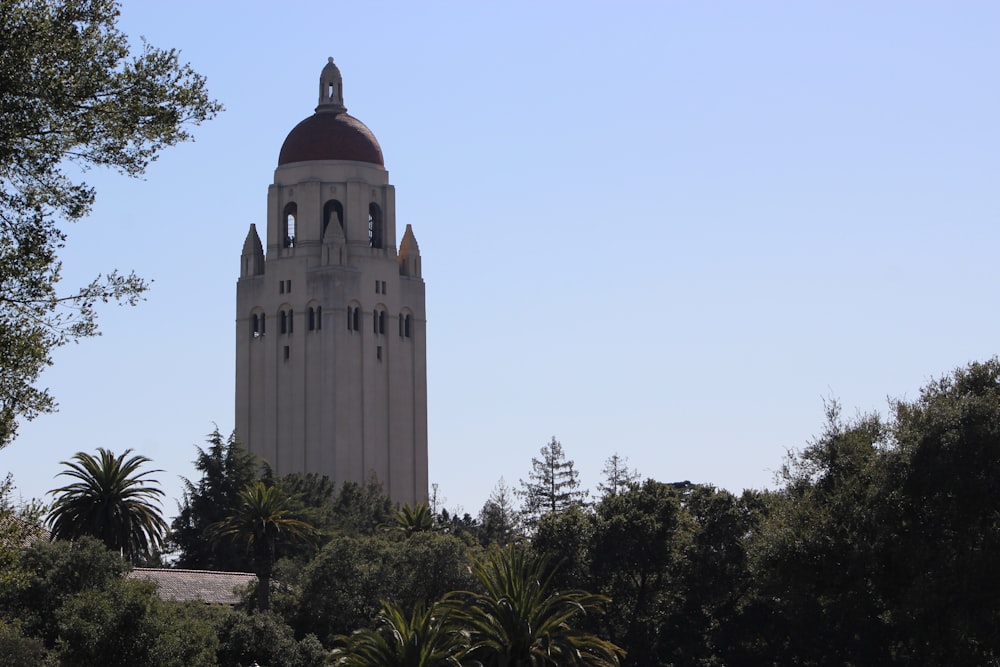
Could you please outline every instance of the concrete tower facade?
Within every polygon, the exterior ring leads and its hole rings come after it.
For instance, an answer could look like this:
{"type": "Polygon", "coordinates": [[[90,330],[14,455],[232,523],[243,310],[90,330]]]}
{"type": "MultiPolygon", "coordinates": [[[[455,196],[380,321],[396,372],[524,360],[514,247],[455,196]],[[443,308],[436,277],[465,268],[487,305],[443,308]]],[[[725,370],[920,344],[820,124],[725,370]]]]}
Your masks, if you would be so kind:
{"type": "Polygon", "coordinates": [[[408,224],[398,247],[394,193],[377,139],[365,125],[345,112],[341,73],[331,58],[320,75],[319,103],[314,113],[291,130],[282,147],[267,200],[266,249],[252,223],[242,249],[236,318],[236,433],[248,449],[269,462],[277,474],[308,472],[324,474],[336,482],[364,482],[374,473],[394,502],[416,503],[427,499],[427,425],[425,292],[419,247],[408,224]]]}

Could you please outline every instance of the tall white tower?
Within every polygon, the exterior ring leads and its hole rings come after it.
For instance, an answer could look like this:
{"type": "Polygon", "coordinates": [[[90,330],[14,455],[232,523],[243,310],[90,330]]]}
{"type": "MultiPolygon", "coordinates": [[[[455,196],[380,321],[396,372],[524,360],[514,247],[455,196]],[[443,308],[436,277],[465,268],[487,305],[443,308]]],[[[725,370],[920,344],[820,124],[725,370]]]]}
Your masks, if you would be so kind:
{"type": "Polygon", "coordinates": [[[373,472],[394,502],[416,503],[427,499],[426,314],[419,247],[408,224],[397,249],[394,193],[377,139],[363,123],[345,112],[341,73],[330,57],[320,76],[319,104],[312,115],[293,128],[282,145],[267,202],[266,253],[253,223],[243,246],[237,292],[236,335],[236,432],[247,448],[269,462],[277,474],[308,472],[324,474],[336,482],[365,482],[373,472]]]}

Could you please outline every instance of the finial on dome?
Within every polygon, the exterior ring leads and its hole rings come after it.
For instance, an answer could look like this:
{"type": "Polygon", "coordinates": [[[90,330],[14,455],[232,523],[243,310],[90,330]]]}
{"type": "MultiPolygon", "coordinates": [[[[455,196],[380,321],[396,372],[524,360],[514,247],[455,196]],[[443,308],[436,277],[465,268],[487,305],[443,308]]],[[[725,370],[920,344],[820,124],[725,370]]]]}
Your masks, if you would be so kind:
{"type": "Polygon", "coordinates": [[[339,113],[347,112],[343,102],[342,77],[338,67],[334,63],[334,59],[329,57],[328,62],[321,72],[319,102],[316,111],[339,113]]]}

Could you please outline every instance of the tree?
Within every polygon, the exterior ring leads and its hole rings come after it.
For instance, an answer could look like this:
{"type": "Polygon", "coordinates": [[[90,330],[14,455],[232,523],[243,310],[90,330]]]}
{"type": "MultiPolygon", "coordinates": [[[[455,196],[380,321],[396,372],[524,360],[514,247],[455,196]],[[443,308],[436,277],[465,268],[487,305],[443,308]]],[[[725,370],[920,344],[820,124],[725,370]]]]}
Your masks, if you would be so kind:
{"type": "Polygon", "coordinates": [[[333,502],[333,525],[335,529],[348,534],[361,534],[370,535],[376,533],[379,527],[392,519],[393,507],[391,500],[386,496],[382,485],[373,474],[364,485],[348,481],[343,483],[333,502]]]}
{"type": "Polygon", "coordinates": [[[659,658],[668,652],[664,647],[669,637],[661,621],[662,611],[674,606],[676,591],[672,585],[678,578],[683,555],[688,546],[690,531],[686,525],[680,494],[674,485],[648,480],[617,495],[604,497],[596,508],[591,550],[592,571],[601,593],[608,595],[612,600],[607,619],[611,640],[628,649],[628,665],[663,665],[659,658]]]}
{"type": "Polygon", "coordinates": [[[628,458],[615,453],[607,459],[602,472],[605,476],[605,481],[598,484],[598,489],[604,496],[615,495],[624,491],[631,485],[639,481],[640,476],[637,470],[628,468],[628,458]]]}
{"type": "MultiPolygon", "coordinates": [[[[294,605],[296,633],[316,633],[324,643],[333,644],[339,636],[370,625],[379,612],[381,599],[391,601],[407,613],[420,604],[437,599],[452,590],[472,588],[475,583],[468,566],[468,548],[462,540],[452,535],[424,530],[404,539],[398,533],[382,533],[372,536],[336,535],[302,571],[295,593],[298,597],[294,605]]],[[[283,596],[276,596],[275,608],[283,606],[283,596]]]]}
{"type": "Polygon", "coordinates": [[[541,458],[532,458],[532,468],[527,482],[521,480],[521,489],[519,493],[524,499],[523,511],[527,524],[532,525],[543,515],[550,512],[557,512],[571,505],[583,503],[587,494],[579,489],[578,471],[574,469],[574,461],[566,459],[562,445],[553,436],[552,441],[540,449],[541,458]]]}
{"type": "Polygon", "coordinates": [[[99,541],[90,537],[83,537],[72,542],[61,541],[51,542],[41,540],[34,542],[21,553],[15,568],[19,571],[16,585],[0,586],[0,611],[4,617],[21,619],[25,636],[40,637],[50,649],[54,645],[59,633],[55,613],[67,599],[83,591],[106,588],[110,583],[121,579],[128,566],[120,555],[109,550],[99,541]]]}
{"type": "Polygon", "coordinates": [[[59,625],[59,637],[55,651],[62,664],[77,667],[128,667],[160,665],[174,667],[215,667],[218,642],[213,626],[199,614],[201,604],[182,605],[162,602],[155,593],[155,586],[147,582],[116,580],[99,589],[90,589],[68,598],[55,614],[59,625]]]}
{"type": "Polygon", "coordinates": [[[792,453],[780,473],[785,488],[769,499],[760,534],[752,545],[753,567],[756,572],[754,610],[764,624],[759,633],[766,657],[781,664],[881,664],[891,661],[893,639],[885,586],[905,564],[894,562],[892,544],[899,540],[893,525],[900,511],[898,495],[891,490],[896,484],[887,477],[896,456],[887,426],[877,414],[862,414],[852,420],[842,420],[837,402],[826,403],[826,423],[823,433],[800,452],[792,453]]]}
{"type": "Polygon", "coordinates": [[[574,627],[572,623],[588,613],[601,611],[608,598],[578,590],[557,591],[551,585],[553,571],[545,557],[534,557],[527,550],[512,546],[493,550],[485,561],[473,561],[473,570],[485,592],[456,591],[444,597],[442,603],[470,635],[470,647],[466,658],[495,667],[511,667],[551,665],[567,666],[588,665],[607,667],[618,665],[625,652],[612,643],[574,627]]]}
{"type": "Polygon", "coordinates": [[[297,642],[290,627],[275,613],[258,611],[251,614],[237,612],[228,615],[218,632],[220,644],[217,656],[219,666],[248,666],[257,664],[269,667],[321,667],[327,663],[328,654],[314,635],[307,635],[297,642]]]}
{"type": "Polygon", "coordinates": [[[270,605],[270,582],[275,559],[275,546],[280,541],[310,541],[315,531],[311,525],[294,517],[287,505],[288,501],[278,487],[266,485],[262,482],[255,482],[240,492],[240,504],[235,513],[210,527],[209,532],[215,539],[228,539],[234,542],[245,544],[248,552],[252,555],[255,573],[258,577],[257,590],[258,610],[267,611],[270,605]]]}
{"type": "Polygon", "coordinates": [[[111,451],[99,447],[97,457],[80,451],[74,456],[75,462],[60,462],[70,468],[58,474],[74,478],[79,481],[48,492],[56,497],[49,515],[49,523],[53,536],[58,539],[74,539],[88,534],[101,540],[108,548],[119,551],[128,559],[134,562],[150,557],[161,547],[167,526],[160,514],[158,498],[163,495],[162,490],[154,486],[158,481],[146,477],[160,470],[153,470],[137,473],[139,467],[151,461],[146,456],[136,455],[126,459],[132,453],[131,449],[116,457],[111,451]]]}
{"type": "Polygon", "coordinates": [[[241,571],[251,568],[251,562],[245,549],[231,542],[212,540],[207,532],[208,527],[235,513],[239,507],[241,491],[258,479],[258,465],[256,457],[245,449],[237,440],[234,432],[225,440],[217,428],[208,437],[208,446],[204,449],[197,447],[198,455],[194,464],[201,476],[196,485],[184,478],[185,490],[179,513],[171,524],[170,545],[180,550],[176,565],[182,568],[241,571]]]}
{"type": "Polygon", "coordinates": [[[96,166],[109,168],[132,177],[141,175],[163,148],[191,139],[188,128],[214,117],[223,107],[207,95],[204,78],[180,61],[176,51],[158,49],[144,43],[139,53],[132,53],[125,35],[117,29],[118,5],[112,0],[0,0],[0,91],[0,268],[0,448],[10,443],[16,433],[18,418],[29,419],[56,408],[48,391],[34,386],[41,371],[50,364],[52,349],[98,333],[95,305],[102,302],[137,303],[148,285],[136,275],[114,272],[67,292],[57,290],[61,272],[57,253],[66,239],[59,223],[78,221],[90,213],[96,192],[75,174],[96,166]]]}
{"type": "Polygon", "coordinates": [[[338,639],[343,646],[333,651],[336,658],[335,664],[345,667],[461,667],[462,663],[458,657],[467,647],[467,641],[461,632],[449,624],[448,612],[436,604],[428,608],[422,603],[417,605],[409,617],[394,603],[383,602],[377,621],[377,629],[362,629],[349,636],[342,636],[338,639]]]}
{"type": "Polygon", "coordinates": [[[884,515],[887,536],[881,556],[890,565],[885,573],[891,606],[890,616],[897,628],[897,652],[911,664],[949,663],[956,665],[996,664],[1000,659],[1000,610],[994,602],[1000,598],[1000,574],[995,565],[1000,548],[1000,360],[996,358],[969,364],[927,384],[914,401],[893,401],[891,432],[897,456],[888,458],[884,478],[891,484],[897,512],[884,515]]]}
{"type": "Polygon", "coordinates": [[[490,544],[507,545],[519,535],[520,527],[519,517],[513,503],[512,495],[502,476],[491,493],[479,514],[479,524],[480,541],[483,546],[490,544]]]}

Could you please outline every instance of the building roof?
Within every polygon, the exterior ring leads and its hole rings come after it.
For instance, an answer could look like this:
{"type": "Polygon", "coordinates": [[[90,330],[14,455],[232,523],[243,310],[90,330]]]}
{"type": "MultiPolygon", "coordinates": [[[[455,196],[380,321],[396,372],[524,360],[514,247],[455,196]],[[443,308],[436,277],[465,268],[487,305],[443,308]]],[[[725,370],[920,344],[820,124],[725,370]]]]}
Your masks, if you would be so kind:
{"type": "Polygon", "coordinates": [[[156,585],[158,595],[162,600],[173,601],[200,601],[211,604],[237,605],[243,598],[243,592],[249,584],[256,582],[256,575],[249,573],[175,569],[145,568],[135,568],[125,576],[131,579],[150,581],[156,585]]]}
{"type": "Polygon", "coordinates": [[[278,165],[297,162],[321,160],[343,160],[365,162],[384,166],[382,151],[374,135],[364,123],[348,114],[343,102],[343,83],[341,73],[330,57],[320,76],[319,103],[313,115],[305,119],[295,126],[285,139],[279,154],[278,165]]]}
{"type": "Polygon", "coordinates": [[[365,162],[384,166],[381,148],[374,135],[364,123],[345,112],[341,113],[325,110],[321,110],[300,122],[287,136],[280,150],[278,164],[283,165],[288,163],[315,160],[347,160],[365,162]]]}
{"type": "Polygon", "coordinates": [[[50,531],[40,525],[26,521],[9,512],[0,512],[0,546],[10,549],[26,549],[38,540],[47,541],[51,539],[50,531]]]}

